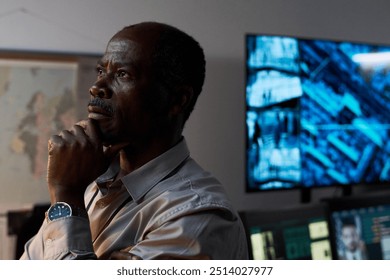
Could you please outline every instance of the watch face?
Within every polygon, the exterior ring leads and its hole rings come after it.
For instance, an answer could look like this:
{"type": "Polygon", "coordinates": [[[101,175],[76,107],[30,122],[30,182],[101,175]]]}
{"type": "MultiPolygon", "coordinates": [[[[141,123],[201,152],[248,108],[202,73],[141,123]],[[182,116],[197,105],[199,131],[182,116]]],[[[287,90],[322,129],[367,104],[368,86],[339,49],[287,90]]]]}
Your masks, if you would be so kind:
{"type": "Polygon", "coordinates": [[[72,211],[70,206],[67,203],[59,202],[51,206],[48,211],[48,219],[51,221],[64,217],[68,217],[72,215],[72,211]]]}

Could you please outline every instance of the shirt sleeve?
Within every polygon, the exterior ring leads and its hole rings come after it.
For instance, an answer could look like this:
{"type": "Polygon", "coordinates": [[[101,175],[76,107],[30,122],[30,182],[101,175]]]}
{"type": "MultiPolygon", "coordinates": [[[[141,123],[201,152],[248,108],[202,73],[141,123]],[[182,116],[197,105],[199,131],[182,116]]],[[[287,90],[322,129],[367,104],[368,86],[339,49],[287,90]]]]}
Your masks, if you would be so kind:
{"type": "Polygon", "coordinates": [[[37,234],[26,243],[24,252],[20,259],[43,260],[50,260],[97,259],[93,249],[89,220],[81,217],[68,217],[49,222],[45,220],[37,234]]]}

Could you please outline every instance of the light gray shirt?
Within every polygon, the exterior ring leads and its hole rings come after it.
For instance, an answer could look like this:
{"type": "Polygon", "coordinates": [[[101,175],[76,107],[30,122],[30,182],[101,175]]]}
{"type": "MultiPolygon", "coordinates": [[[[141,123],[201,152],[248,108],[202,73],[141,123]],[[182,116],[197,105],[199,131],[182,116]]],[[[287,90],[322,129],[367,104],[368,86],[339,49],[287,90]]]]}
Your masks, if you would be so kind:
{"type": "Polygon", "coordinates": [[[244,229],[237,213],[233,208],[221,184],[209,173],[204,171],[190,156],[184,138],[179,144],[113,184],[113,179],[119,171],[119,162],[114,162],[107,171],[88,187],[85,194],[85,201],[88,210],[89,220],[81,217],[69,217],[50,222],[45,220],[36,236],[26,243],[25,251],[21,259],[107,259],[113,251],[126,249],[130,253],[143,259],[162,259],[166,258],[183,259],[209,258],[214,259],[248,259],[246,238],[244,229]]]}

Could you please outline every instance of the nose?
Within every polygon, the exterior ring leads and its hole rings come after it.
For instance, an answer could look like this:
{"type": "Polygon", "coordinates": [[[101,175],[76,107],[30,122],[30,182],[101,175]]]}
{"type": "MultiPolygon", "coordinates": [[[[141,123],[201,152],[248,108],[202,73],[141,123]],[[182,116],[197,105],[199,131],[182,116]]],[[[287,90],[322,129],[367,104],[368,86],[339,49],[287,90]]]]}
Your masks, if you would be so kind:
{"type": "Polygon", "coordinates": [[[106,87],[99,86],[98,84],[94,84],[89,90],[89,93],[94,97],[104,98],[107,99],[111,98],[112,95],[110,90],[106,87]]]}

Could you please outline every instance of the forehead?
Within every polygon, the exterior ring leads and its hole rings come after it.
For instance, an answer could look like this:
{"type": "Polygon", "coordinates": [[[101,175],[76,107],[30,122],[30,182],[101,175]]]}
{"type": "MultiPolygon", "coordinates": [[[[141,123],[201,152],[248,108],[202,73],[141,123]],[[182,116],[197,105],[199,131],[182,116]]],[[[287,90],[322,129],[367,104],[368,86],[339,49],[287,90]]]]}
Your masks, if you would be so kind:
{"type": "Polygon", "coordinates": [[[142,60],[143,63],[147,63],[147,61],[151,59],[153,52],[154,45],[152,40],[150,40],[150,36],[143,34],[139,35],[138,32],[121,32],[114,36],[109,42],[102,60],[104,61],[107,60],[112,62],[123,63],[131,62],[134,63],[142,60]]]}
{"type": "Polygon", "coordinates": [[[103,60],[110,60],[119,61],[117,62],[124,60],[133,60],[138,56],[139,56],[140,51],[138,50],[142,49],[139,44],[135,41],[129,39],[123,38],[114,38],[109,41],[109,42],[106,48],[106,50],[103,56],[103,60]]]}
{"type": "Polygon", "coordinates": [[[135,41],[127,38],[123,38],[119,37],[120,38],[114,38],[110,40],[108,44],[106,49],[106,53],[117,53],[115,52],[122,53],[126,53],[132,51],[136,51],[140,44],[135,41]]]}
{"type": "Polygon", "coordinates": [[[343,232],[352,232],[356,231],[356,230],[355,226],[349,225],[343,227],[343,232]]]}

